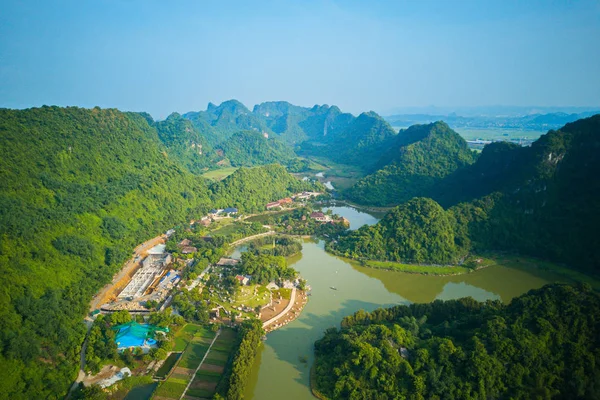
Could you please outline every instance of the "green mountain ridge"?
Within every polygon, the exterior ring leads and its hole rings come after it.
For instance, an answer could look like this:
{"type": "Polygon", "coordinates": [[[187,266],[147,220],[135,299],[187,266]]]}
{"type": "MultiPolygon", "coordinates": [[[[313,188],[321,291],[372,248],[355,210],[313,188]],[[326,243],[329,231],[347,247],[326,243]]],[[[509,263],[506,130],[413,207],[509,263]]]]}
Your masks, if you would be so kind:
{"type": "Polygon", "coordinates": [[[373,173],[362,179],[343,194],[356,203],[380,206],[395,205],[406,201],[416,196],[426,196],[448,175],[474,162],[475,155],[468,147],[466,141],[442,121],[426,125],[416,125],[400,132],[391,143],[381,142],[383,146],[388,147],[383,153],[375,164],[373,173]]]}
{"type": "MultiPolygon", "coordinates": [[[[458,250],[457,255],[461,257],[473,251],[503,250],[522,253],[564,263],[575,269],[594,274],[600,273],[600,257],[596,251],[600,246],[600,237],[595,233],[600,220],[600,160],[596,152],[600,145],[600,114],[565,125],[561,130],[547,132],[529,148],[503,143],[495,143],[487,146],[475,163],[464,167],[447,176],[423,194],[449,208],[437,217],[451,221],[455,247],[445,246],[448,251],[458,250]]],[[[432,228],[416,223],[404,228],[408,231],[395,233],[383,229],[389,218],[394,218],[399,223],[404,219],[414,220],[420,218],[413,208],[400,205],[378,224],[368,229],[383,235],[382,241],[375,240],[376,246],[370,244],[369,237],[357,231],[340,240],[336,250],[356,257],[377,258],[387,255],[391,250],[384,244],[407,237],[411,238],[413,247],[429,250],[436,242],[435,235],[421,235],[422,230],[432,228]]],[[[442,260],[435,251],[426,250],[416,262],[437,263],[442,260]]],[[[404,252],[393,259],[414,261],[409,252],[404,252]]],[[[433,219],[429,224],[439,223],[433,219]]]]}

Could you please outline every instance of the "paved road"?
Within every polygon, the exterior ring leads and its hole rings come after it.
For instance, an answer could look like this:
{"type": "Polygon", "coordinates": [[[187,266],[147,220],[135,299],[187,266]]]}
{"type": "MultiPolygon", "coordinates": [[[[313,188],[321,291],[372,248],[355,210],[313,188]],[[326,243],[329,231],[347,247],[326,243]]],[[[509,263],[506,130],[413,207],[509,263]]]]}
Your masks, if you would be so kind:
{"type": "Polygon", "coordinates": [[[282,312],[268,320],[263,323],[263,329],[265,328],[279,319],[285,315],[294,306],[295,302],[296,292],[296,288],[293,288],[292,291],[291,295],[290,302],[287,306],[282,312]]]}

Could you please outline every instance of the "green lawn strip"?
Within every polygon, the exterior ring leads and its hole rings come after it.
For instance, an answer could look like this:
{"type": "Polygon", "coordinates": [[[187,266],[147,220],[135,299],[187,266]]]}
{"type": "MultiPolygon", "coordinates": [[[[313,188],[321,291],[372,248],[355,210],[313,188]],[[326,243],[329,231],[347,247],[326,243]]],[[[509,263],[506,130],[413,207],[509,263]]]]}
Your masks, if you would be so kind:
{"type": "Polygon", "coordinates": [[[205,354],[209,347],[209,344],[196,342],[192,342],[188,347],[182,357],[180,362],[179,362],[178,366],[183,368],[194,369],[198,366],[205,354]]]}
{"type": "Polygon", "coordinates": [[[193,340],[194,337],[199,335],[204,336],[210,335],[212,333],[214,337],[214,333],[204,326],[195,324],[188,324],[181,328],[175,335],[174,345],[171,351],[184,351],[189,342],[193,340]]]}
{"type": "Polygon", "coordinates": [[[186,387],[187,382],[181,383],[181,382],[169,379],[161,384],[157,389],[154,394],[155,396],[166,397],[170,398],[177,399],[182,395],[186,387]]]}
{"type": "Polygon", "coordinates": [[[160,379],[164,379],[169,373],[181,355],[182,354],[176,353],[171,353],[164,362],[158,370],[155,375],[156,378],[160,379]]]}
{"type": "Polygon", "coordinates": [[[217,372],[207,371],[199,371],[196,375],[194,382],[205,382],[218,383],[220,379],[222,374],[217,372]],[[216,374],[218,375],[209,375],[206,373],[216,374]]]}
{"type": "MultiPolygon", "coordinates": [[[[205,376],[220,377],[222,374],[222,372],[207,370],[200,369],[196,374],[197,379],[201,379],[199,378],[200,376],[205,377],[205,376]]],[[[205,365],[214,365],[207,362],[206,362],[202,364],[205,365]]]]}
{"type": "Polygon", "coordinates": [[[405,264],[394,262],[370,261],[366,261],[366,266],[373,268],[384,269],[410,273],[416,273],[428,275],[454,275],[468,273],[472,271],[471,269],[459,266],[425,266],[421,265],[405,264]]]}
{"type": "Polygon", "coordinates": [[[217,351],[211,351],[211,352],[204,361],[208,364],[209,364],[221,366],[224,366],[229,358],[229,352],[217,351]]]}

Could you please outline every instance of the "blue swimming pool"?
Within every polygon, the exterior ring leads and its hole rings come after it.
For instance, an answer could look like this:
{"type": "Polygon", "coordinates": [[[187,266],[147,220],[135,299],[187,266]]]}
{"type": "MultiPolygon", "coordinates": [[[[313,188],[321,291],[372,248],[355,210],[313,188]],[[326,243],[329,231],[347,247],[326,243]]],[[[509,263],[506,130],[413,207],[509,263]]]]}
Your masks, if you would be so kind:
{"type": "Polygon", "coordinates": [[[157,344],[156,340],[148,337],[150,333],[156,331],[157,327],[149,324],[139,324],[133,321],[127,324],[116,327],[117,332],[115,340],[119,349],[142,346],[147,345],[152,346],[157,344]]]}

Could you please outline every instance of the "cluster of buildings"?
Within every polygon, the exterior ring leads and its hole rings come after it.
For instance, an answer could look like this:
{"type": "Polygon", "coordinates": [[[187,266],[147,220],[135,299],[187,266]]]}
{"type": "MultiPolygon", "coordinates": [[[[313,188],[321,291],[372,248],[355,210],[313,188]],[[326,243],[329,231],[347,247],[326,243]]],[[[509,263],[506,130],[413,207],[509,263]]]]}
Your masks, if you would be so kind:
{"type": "Polygon", "coordinates": [[[300,201],[309,199],[313,197],[317,197],[323,193],[317,192],[309,192],[305,191],[305,192],[298,193],[292,196],[272,202],[266,204],[266,209],[271,209],[285,206],[293,203],[293,201],[300,201]]]}
{"type": "Polygon", "coordinates": [[[213,209],[209,211],[209,215],[213,217],[223,217],[230,216],[230,217],[238,214],[238,208],[229,207],[228,208],[222,209],[213,209]]]}
{"type": "Polygon", "coordinates": [[[183,240],[177,244],[177,246],[182,254],[189,254],[197,252],[197,248],[192,246],[191,247],[192,243],[189,239],[185,239],[183,240]]]}
{"type": "Polygon", "coordinates": [[[349,226],[350,225],[349,220],[343,217],[339,219],[334,219],[329,215],[325,214],[321,212],[313,212],[310,214],[310,218],[315,220],[319,222],[336,224],[334,223],[341,223],[347,226],[349,226]]]}

